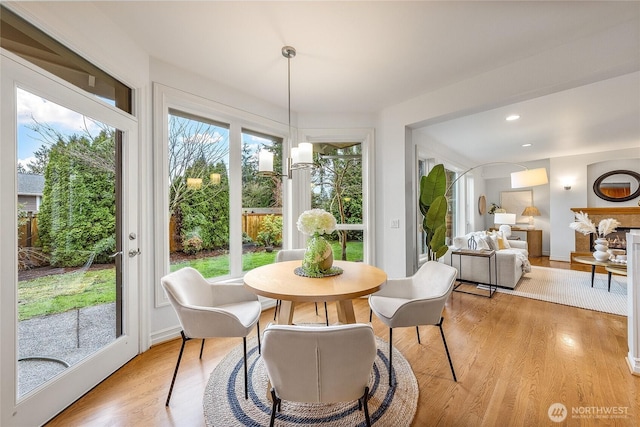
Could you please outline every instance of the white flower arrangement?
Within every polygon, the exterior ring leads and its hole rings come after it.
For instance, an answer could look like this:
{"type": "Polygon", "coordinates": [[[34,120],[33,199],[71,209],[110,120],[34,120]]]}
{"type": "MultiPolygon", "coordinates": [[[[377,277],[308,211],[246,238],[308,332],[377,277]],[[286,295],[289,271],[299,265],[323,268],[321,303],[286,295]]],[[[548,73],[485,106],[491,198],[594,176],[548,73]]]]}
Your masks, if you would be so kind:
{"type": "Polygon", "coordinates": [[[600,237],[604,237],[609,234],[615,231],[617,227],[621,225],[621,224],[618,220],[611,218],[601,220],[597,229],[594,223],[589,219],[588,214],[581,212],[575,214],[576,221],[569,224],[572,229],[586,235],[593,233],[600,237]]]}
{"type": "Polygon", "coordinates": [[[322,209],[312,209],[304,212],[298,217],[297,226],[298,230],[305,234],[312,236],[318,234],[316,235],[331,234],[336,228],[336,220],[334,216],[328,212],[322,209]]]}

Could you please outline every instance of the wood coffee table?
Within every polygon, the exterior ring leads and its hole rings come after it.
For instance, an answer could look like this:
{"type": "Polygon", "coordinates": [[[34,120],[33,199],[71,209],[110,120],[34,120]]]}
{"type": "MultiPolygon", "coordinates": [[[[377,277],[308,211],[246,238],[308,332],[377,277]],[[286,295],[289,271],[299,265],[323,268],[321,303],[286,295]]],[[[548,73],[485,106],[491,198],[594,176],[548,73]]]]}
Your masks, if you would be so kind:
{"type": "MultiPolygon", "coordinates": [[[[601,266],[607,269],[607,267],[612,267],[618,269],[624,269],[626,272],[626,265],[623,264],[613,263],[609,261],[599,261],[591,256],[578,256],[573,258],[574,261],[583,264],[591,265],[591,288],[594,284],[595,271],[597,266],[601,266]]],[[[609,291],[610,289],[610,283],[611,273],[609,273],[609,291]]]]}
{"type": "Polygon", "coordinates": [[[339,275],[321,278],[312,278],[299,276],[294,273],[295,268],[301,266],[302,261],[296,260],[265,265],[254,269],[244,275],[244,284],[256,294],[283,301],[278,316],[278,324],[292,324],[295,306],[296,302],[328,302],[335,301],[339,323],[356,323],[352,299],[377,292],[387,279],[387,275],[382,269],[359,262],[334,261],[334,266],[342,268],[344,272],[339,275]]]}
{"type": "Polygon", "coordinates": [[[610,291],[611,283],[611,278],[612,274],[627,276],[627,269],[626,264],[622,264],[612,263],[604,268],[607,271],[608,275],[608,291],[610,291]]]}

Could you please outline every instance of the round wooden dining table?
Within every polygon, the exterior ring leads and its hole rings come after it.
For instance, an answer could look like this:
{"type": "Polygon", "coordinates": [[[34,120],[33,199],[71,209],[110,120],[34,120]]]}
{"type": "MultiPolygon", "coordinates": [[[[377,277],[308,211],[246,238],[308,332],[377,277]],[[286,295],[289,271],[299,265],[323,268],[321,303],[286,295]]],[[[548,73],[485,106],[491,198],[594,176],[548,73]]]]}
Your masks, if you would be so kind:
{"type": "Polygon", "coordinates": [[[244,284],[255,293],[262,296],[281,300],[282,302],[278,317],[278,324],[292,324],[295,305],[300,302],[336,302],[339,323],[356,323],[352,300],[378,291],[387,279],[386,273],[379,268],[359,262],[341,261],[334,261],[334,267],[340,267],[344,272],[338,275],[320,278],[303,277],[296,274],[294,270],[302,264],[302,260],[296,260],[269,264],[256,268],[246,273],[244,277],[244,284]]]}

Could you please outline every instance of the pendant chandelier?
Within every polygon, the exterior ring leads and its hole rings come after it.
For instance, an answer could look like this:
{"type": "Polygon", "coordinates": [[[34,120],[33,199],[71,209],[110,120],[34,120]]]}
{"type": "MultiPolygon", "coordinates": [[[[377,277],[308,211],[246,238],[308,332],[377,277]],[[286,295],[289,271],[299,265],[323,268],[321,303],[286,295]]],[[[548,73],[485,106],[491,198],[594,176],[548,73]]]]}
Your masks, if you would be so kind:
{"type": "Polygon", "coordinates": [[[313,144],[306,142],[299,143],[297,147],[291,147],[292,132],[291,121],[291,66],[290,68],[291,59],[296,56],[296,49],[290,46],[284,46],[281,51],[283,56],[287,59],[288,121],[290,155],[286,161],[286,173],[284,175],[274,171],[274,153],[263,148],[259,153],[259,166],[258,171],[260,175],[267,176],[286,176],[291,179],[293,170],[309,168],[313,166],[313,144]]]}

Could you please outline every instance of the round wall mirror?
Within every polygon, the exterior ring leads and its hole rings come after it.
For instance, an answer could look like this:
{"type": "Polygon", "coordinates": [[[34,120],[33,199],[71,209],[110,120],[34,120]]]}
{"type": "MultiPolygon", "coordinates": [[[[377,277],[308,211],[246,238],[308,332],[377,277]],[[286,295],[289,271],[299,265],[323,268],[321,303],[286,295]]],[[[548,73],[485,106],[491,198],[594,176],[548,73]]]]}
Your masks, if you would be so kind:
{"type": "Polygon", "coordinates": [[[628,201],[640,196],[640,174],[636,172],[627,170],[615,170],[603,174],[594,181],[593,189],[596,195],[602,199],[613,202],[621,202],[628,201]]]}

